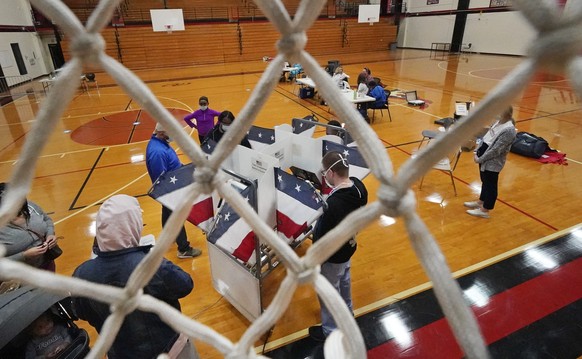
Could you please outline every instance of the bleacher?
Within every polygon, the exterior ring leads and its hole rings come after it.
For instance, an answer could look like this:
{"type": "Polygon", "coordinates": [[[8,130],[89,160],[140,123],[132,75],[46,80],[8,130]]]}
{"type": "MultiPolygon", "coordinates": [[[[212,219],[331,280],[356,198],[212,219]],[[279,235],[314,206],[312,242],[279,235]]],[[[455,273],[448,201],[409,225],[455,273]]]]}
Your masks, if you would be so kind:
{"type": "MultiPolygon", "coordinates": [[[[240,0],[227,0],[225,4],[234,6],[221,8],[227,12],[219,13],[217,8],[200,5],[209,2],[198,0],[168,0],[169,6],[176,7],[183,6],[186,26],[185,31],[161,32],[153,32],[149,15],[149,9],[162,7],[160,0],[124,0],[124,26],[104,28],[102,35],[106,41],[108,55],[121,61],[130,69],[183,66],[256,60],[276,54],[275,45],[280,36],[271,23],[265,20],[243,21],[243,14],[250,14],[258,10],[252,2],[240,0]],[[210,21],[188,22],[192,18],[200,19],[205,18],[210,21]],[[131,16],[135,25],[127,20],[131,16]],[[240,13],[244,7],[246,13],[240,13]]],[[[392,18],[384,17],[372,26],[358,23],[356,17],[346,17],[332,18],[321,17],[308,31],[307,49],[313,56],[342,53],[356,53],[388,49],[390,43],[396,41],[396,28],[392,23],[392,18]]],[[[69,59],[68,40],[66,36],[61,42],[65,59],[69,59]]],[[[290,9],[299,6],[299,0],[286,0],[286,6],[290,9]]],[[[69,2],[86,3],[86,0],[65,0],[69,2]]]]}

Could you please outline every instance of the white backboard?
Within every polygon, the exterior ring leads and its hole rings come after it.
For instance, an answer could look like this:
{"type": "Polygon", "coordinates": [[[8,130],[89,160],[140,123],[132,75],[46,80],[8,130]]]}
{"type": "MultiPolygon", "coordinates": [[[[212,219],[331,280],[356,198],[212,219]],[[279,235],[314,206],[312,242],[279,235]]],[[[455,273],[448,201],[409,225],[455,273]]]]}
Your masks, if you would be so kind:
{"type": "Polygon", "coordinates": [[[379,22],[380,16],[380,4],[376,5],[360,5],[359,8],[358,19],[358,23],[370,23],[379,22]]]}
{"type": "Polygon", "coordinates": [[[150,9],[150,13],[154,32],[183,31],[185,30],[183,15],[182,9],[150,9]]]}

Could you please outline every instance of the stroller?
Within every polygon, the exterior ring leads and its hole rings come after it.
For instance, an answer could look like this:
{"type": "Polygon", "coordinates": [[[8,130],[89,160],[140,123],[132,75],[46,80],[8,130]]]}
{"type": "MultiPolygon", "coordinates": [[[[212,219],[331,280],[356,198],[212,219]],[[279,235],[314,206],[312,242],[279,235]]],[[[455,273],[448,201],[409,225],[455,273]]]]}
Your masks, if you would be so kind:
{"type": "Polygon", "coordinates": [[[0,295],[0,359],[16,359],[25,358],[25,351],[29,336],[27,329],[31,323],[46,312],[56,324],[64,326],[73,341],[65,349],[58,353],[55,359],[73,359],[84,358],[90,349],[88,333],[83,329],[78,327],[74,322],[77,318],[72,315],[70,298],[29,286],[24,286],[15,290],[0,295]]]}

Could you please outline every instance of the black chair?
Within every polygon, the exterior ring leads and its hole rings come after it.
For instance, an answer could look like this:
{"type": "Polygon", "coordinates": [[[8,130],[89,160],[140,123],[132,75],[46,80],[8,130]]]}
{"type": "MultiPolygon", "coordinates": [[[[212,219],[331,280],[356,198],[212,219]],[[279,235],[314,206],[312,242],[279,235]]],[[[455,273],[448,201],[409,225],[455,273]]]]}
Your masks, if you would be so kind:
{"type": "Polygon", "coordinates": [[[391,92],[390,90],[384,90],[384,91],[386,95],[386,102],[383,106],[378,108],[370,107],[373,111],[372,120],[371,122],[374,122],[375,116],[375,111],[378,110],[380,111],[382,118],[383,116],[383,110],[387,110],[389,115],[390,122],[392,122],[391,113],[390,114],[389,103],[389,99],[391,92]]]}
{"type": "Polygon", "coordinates": [[[82,82],[84,90],[88,93],[89,93],[89,86],[90,84],[94,85],[96,89],[98,94],[100,95],[99,87],[97,82],[95,78],[96,77],[94,73],[87,73],[82,76],[82,82]]]}

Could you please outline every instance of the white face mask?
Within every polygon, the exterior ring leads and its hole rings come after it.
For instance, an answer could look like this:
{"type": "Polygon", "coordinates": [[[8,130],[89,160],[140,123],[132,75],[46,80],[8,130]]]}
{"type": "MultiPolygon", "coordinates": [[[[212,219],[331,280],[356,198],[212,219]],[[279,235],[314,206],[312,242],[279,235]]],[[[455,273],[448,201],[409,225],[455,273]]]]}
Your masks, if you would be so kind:
{"type": "Polygon", "coordinates": [[[200,109],[200,110],[204,111],[208,109],[208,106],[202,106],[201,104],[200,109]]]}
{"type": "Polygon", "coordinates": [[[221,124],[222,130],[225,132],[229,129],[231,125],[221,124]]]}
{"type": "Polygon", "coordinates": [[[324,180],[326,184],[328,187],[333,189],[334,187],[334,185],[333,185],[328,181],[326,177],[324,177],[324,180]]]}

